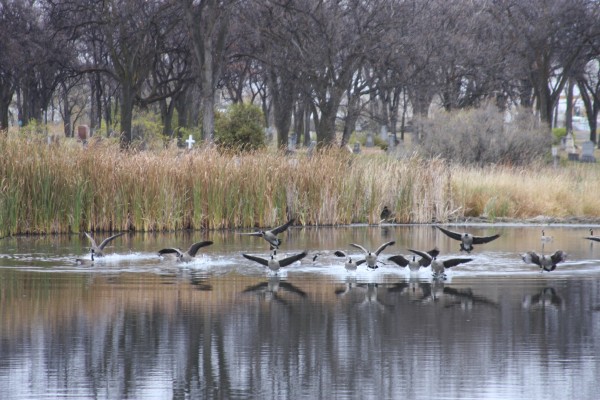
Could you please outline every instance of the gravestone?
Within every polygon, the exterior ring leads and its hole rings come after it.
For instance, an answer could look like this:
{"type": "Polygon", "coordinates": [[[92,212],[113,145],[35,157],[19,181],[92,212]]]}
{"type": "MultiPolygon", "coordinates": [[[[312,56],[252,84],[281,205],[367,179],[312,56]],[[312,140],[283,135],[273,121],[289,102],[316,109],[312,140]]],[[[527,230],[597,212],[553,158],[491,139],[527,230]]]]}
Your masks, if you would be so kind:
{"type": "Polygon", "coordinates": [[[577,153],[577,149],[575,145],[574,134],[570,133],[566,135],[565,148],[568,156],[568,160],[575,161],[579,160],[579,154],[577,153]]]}
{"type": "Polygon", "coordinates": [[[387,140],[388,136],[388,129],[387,125],[381,125],[380,130],[380,135],[381,139],[386,140],[387,140]]]}
{"type": "Polygon", "coordinates": [[[359,142],[355,142],[354,144],[353,151],[354,154],[359,154],[361,151],[360,144],[359,142]]]}
{"type": "Polygon", "coordinates": [[[387,138],[388,147],[387,150],[389,152],[394,152],[394,151],[396,147],[396,140],[395,135],[391,134],[389,134],[387,138]]]}
{"type": "Polygon", "coordinates": [[[582,144],[582,151],[580,161],[583,162],[595,163],[596,161],[594,154],[595,146],[595,144],[591,141],[587,141],[582,144]]]}
{"type": "Polygon", "coordinates": [[[288,151],[290,152],[294,152],[296,149],[297,138],[295,133],[288,137],[288,151]]]}
{"type": "Polygon", "coordinates": [[[188,149],[191,149],[194,143],[196,142],[191,134],[190,134],[187,140],[185,141],[188,145],[188,149]]]}
{"type": "Polygon", "coordinates": [[[308,157],[312,157],[315,147],[316,149],[317,142],[313,140],[314,141],[311,141],[309,146],[307,152],[308,157]]]}
{"type": "Polygon", "coordinates": [[[369,148],[374,146],[374,138],[372,133],[370,132],[368,132],[366,138],[365,147],[369,148]]]}

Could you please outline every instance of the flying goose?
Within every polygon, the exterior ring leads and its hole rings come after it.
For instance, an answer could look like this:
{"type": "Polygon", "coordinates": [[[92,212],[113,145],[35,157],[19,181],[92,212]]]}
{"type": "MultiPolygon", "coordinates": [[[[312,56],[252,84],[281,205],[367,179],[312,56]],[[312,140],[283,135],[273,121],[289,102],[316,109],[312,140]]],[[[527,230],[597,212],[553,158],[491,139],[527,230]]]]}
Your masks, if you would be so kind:
{"type": "Polygon", "coordinates": [[[128,232],[122,232],[109,237],[103,240],[100,244],[101,245],[97,245],[95,240],[91,237],[91,235],[86,232],[84,232],[86,236],[87,236],[91,243],[91,250],[93,250],[97,258],[98,257],[102,257],[105,255],[103,251],[103,250],[109,242],[118,237],[123,235],[128,232]]]}
{"type": "Polygon", "coordinates": [[[473,250],[473,244],[482,244],[487,243],[496,239],[501,235],[497,234],[490,236],[476,236],[469,233],[462,233],[451,231],[440,226],[436,225],[438,229],[451,238],[457,240],[461,242],[460,246],[460,250],[469,253],[473,250]]]}
{"type": "Polygon", "coordinates": [[[273,229],[264,231],[265,230],[259,230],[255,232],[249,233],[239,233],[242,235],[247,235],[261,237],[265,239],[269,243],[272,248],[277,249],[281,244],[281,240],[276,236],[285,231],[293,223],[295,219],[293,218],[288,221],[288,222],[273,229]]]}
{"type": "Polygon", "coordinates": [[[566,260],[567,254],[561,250],[557,250],[556,252],[551,255],[540,255],[532,251],[522,254],[522,258],[525,263],[532,263],[537,265],[541,268],[541,272],[546,271],[550,272],[556,268],[557,264],[566,260]]]}
{"type": "Polygon", "coordinates": [[[266,259],[259,257],[247,254],[241,254],[245,258],[259,263],[267,267],[271,270],[277,272],[280,268],[285,267],[291,264],[304,258],[308,254],[306,250],[301,253],[297,254],[282,259],[278,259],[272,254],[269,259],[266,259]]]}
{"type": "Polygon", "coordinates": [[[434,257],[431,255],[429,253],[417,250],[410,249],[408,250],[424,258],[429,259],[433,273],[433,277],[445,277],[445,269],[453,267],[460,264],[465,263],[472,261],[472,258],[453,258],[441,261],[437,259],[437,255],[434,257]]]}
{"type": "MultiPolygon", "coordinates": [[[[417,261],[415,255],[412,255],[412,260],[410,260],[401,255],[394,255],[396,256],[389,257],[388,260],[393,262],[400,266],[405,267],[409,267],[410,271],[414,272],[419,270],[422,267],[426,267],[430,265],[432,259],[423,257],[417,261]]],[[[436,258],[439,253],[439,249],[435,248],[427,252],[432,258],[436,258]]]]}
{"type": "Polygon", "coordinates": [[[593,229],[590,229],[589,231],[591,235],[584,238],[590,240],[600,242],[600,236],[594,236],[593,229]]]}
{"type": "Polygon", "coordinates": [[[347,257],[346,261],[345,262],[345,269],[348,271],[356,271],[358,266],[367,261],[365,260],[354,261],[351,256],[345,255],[347,254],[342,251],[335,251],[334,254],[338,257],[347,257]]]}
{"type": "Polygon", "coordinates": [[[197,252],[200,248],[208,246],[214,243],[211,241],[203,241],[201,242],[197,242],[191,245],[187,251],[185,252],[177,248],[166,248],[159,250],[158,254],[161,256],[168,254],[174,254],[176,257],[178,262],[189,262],[194,260],[197,252]]]}
{"type": "Polygon", "coordinates": [[[90,266],[94,265],[94,258],[95,250],[93,249],[91,249],[91,259],[84,259],[78,258],[75,260],[76,264],[86,266],[90,266]]]}
{"type": "Polygon", "coordinates": [[[378,267],[377,263],[378,259],[378,255],[387,247],[395,244],[395,241],[390,241],[383,244],[374,252],[372,252],[364,247],[360,245],[352,243],[350,245],[357,248],[361,249],[365,254],[365,260],[369,269],[377,269],[378,267]]]}

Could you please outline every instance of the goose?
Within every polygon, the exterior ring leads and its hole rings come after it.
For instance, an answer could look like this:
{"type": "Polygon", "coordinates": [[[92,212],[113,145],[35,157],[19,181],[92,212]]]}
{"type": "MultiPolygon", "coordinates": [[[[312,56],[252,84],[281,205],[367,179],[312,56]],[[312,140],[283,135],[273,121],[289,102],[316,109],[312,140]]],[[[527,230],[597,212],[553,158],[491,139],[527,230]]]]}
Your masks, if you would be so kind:
{"type": "Polygon", "coordinates": [[[433,277],[445,277],[445,270],[460,264],[469,262],[473,260],[472,258],[453,258],[441,261],[437,259],[437,255],[434,257],[428,253],[419,250],[409,249],[409,251],[414,253],[424,258],[429,259],[433,273],[433,277]]]}
{"type": "Polygon", "coordinates": [[[594,236],[593,229],[590,229],[589,231],[591,235],[584,238],[590,240],[600,242],[600,236],[594,236]]]}
{"type": "Polygon", "coordinates": [[[554,239],[553,238],[552,236],[546,236],[544,230],[542,230],[542,234],[540,238],[540,239],[543,243],[550,242],[554,239]]]}
{"type": "Polygon", "coordinates": [[[264,231],[265,230],[259,230],[255,232],[249,233],[239,233],[242,235],[247,235],[261,237],[267,241],[270,244],[271,248],[277,249],[281,244],[281,240],[276,236],[284,231],[296,220],[292,218],[288,222],[273,229],[264,231]]]}
{"type": "MultiPolygon", "coordinates": [[[[422,257],[417,261],[415,255],[412,255],[412,259],[410,260],[401,255],[394,255],[396,256],[389,257],[388,260],[393,262],[400,266],[404,267],[408,266],[411,272],[416,272],[422,267],[426,267],[430,265],[431,261],[429,258],[422,257]]],[[[435,248],[427,252],[432,258],[439,256],[439,249],[435,248]]]]}
{"type": "Polygon", "coordinates": [[[183,252],[177,248],[165,248],[158,251],[159,256],[163,256],[167,254],[171,254],[175,255],[178,262],[189,262],[194,260],[197,252],[200,248],[208,246],[214,243],[211,241],[204,241],[200,242],[197,242],[191,245],[187,251],[183,252]]]}
{"type": "Polygon", "coordinates": [[[395,241],[390,241],[383,244],[374,252],[372,252],[364,247],[360,245],[352,243],[350,245],[357,248],[361,249],[365,254],[365,260],[369,269],[377,269],[378,267],[377,263],[378,259],[378,255],[387,247],[395,244],[395,241]]]}
{"type": "Polygon", "coordinates": [[[567,255],[563,250],[558,250],[551,255],[540,255],[532,251],[522,254],[522,258],[525,263],[532,263],[537,265],[540,267],[542,274],[544,270],[545,271],[549,272],[554,270],[556,268],[557,264],[566,260],[567,255]]]}
{"type": "Polygon", "coordinates": [[[345,253],[341,251],[337,251],[333,253],[338,257],[347,257],[346,261],[345,262],[345,269],[348,271],[356,271],[358,266],[367,261],[363,260],[355,261],[349,256],[345,253]]]}
{"type": "Polygon", "coordinates": [[[291,264],[304,258],[308,254],[306,250],[301,253],[297,254],[282,259],[278,259],[272,254],[269,259],[266,259],[259,257],[247,254],[241,254],[245,258],[259,263],[263,265],[268,267],[272,271],[277,272],[280,268],[285,267],[291,264]]]}
{"type": "Polygon", "coordinates": [[[103,250],[109,242],[118,237],[123,235],[128,232],[122,232],[109,237],[103,240],[100,244],[101,245],[97,245],[95,240],[93,239],[91,235],[86,232],[84,232],[90,241],[91,245],[91,249],[95,252],[96,257],[102,257],[105,255],[103,251],[103,250]]]}
{"type": "Polygon", "coordinates": [[[392,214],[388,207],[386,206],[385,205],[380,214],[380,224],[386,222],[392,215],[392,214]]]}
{"type": "Polygon", "coordinates": [[[497,234],[489,236],[476,236],[469,233],[462,233],[451,231],[436,225],[438,229],[451,238],[457,240],[461,242],[460,247],[460,251],[465,251],[469,254],[473,249],[473,244],[482,244],[487,243],[496,239],[501,235],[497,234]]]}
{"type": "Polygon", "coordinates": [[[78,258],[75,260],[76,264],[86,266],[90,266],[94,265],[94,258],[95,250],[93,249],[91,249],[91,259],[84,259],[78,258]]]}

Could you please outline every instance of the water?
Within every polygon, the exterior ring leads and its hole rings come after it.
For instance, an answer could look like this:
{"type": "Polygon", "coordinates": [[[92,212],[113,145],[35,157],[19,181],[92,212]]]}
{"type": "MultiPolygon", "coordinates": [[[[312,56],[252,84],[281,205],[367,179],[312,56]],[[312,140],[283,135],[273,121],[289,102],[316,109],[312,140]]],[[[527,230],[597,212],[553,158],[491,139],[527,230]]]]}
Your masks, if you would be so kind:
{"type": "Polygon", "coordinates": [[[241,256],[244,252],[266,257],[269,247],[263,239],[226,232],[130,235],[116,239],[106,251],[110,254],[92,267],[77,266],[73,260],[86,255],[87,240],[73,235],[29,238],[7,238],[0,241],[0,399],[87,398],[183,399],[188,398],[246,399],[250,398],[429,399],[598,398],[600,369],[600,244],[583,239],[588,234],[589,226],[545,226],[546,234],[555,238],[542,246],[547,254],[560,248],[570,255],[554,272],[541,274],[536,266],[524,264],[519,255],[526,250],[542,251],[541,226],[508,225],[496,226],[474,225],[449,227],[484,235],[502,233],[496,241],[475,247],[471,262],[451,269],[445,281],[432,280],[429,267],[413,274],[393,265],[383,265],[375,271],[367,271],[363,264],[356,273],[348,273],[333,252],[339,249],[359,255],[348,243],[358,243],[374,249],[387,240],[397,240],[382,255],[408,254],[407,248],[427,250],[437,245],[442,252],[440,258],[459,256],[459,245],[430,226],[359,227],[292,229],[283,235],[282,255],[308,250],[310,256],[275,275],[241,256]],[[155,254],[159,248],[174,246],[187,248],[193,241],[213,239],[214,245],[200,250],[199,260],[185,264],[162,260],[155,254]]]}

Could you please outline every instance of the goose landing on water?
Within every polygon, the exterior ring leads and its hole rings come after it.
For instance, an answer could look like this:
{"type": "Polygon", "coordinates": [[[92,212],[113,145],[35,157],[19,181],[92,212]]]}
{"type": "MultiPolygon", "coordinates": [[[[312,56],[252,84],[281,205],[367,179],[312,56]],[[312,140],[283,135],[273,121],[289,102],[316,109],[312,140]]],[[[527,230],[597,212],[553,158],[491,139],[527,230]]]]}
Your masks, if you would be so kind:
{"type": "Polygon", "coordinates": [[[472,258],[454,258],[441,261],[437,259],[437,255],[433,258],[429,253],[417,250],[410,249],[408,250],[424,258],[430,259],[431,266],[434,278],[440,277],[445,278],[445,270],[460,264],[469,262],[473,260],[472,258]]]}
{"type": "Polygon", "coordinates": [[[192,244],[188,250],[184,252],[177,248],[167,248],[159,250],[158,255],[163,256],[169,254],[174,254],[179,262],[189,262],[194,260],[197,253],[200,248],[208,246],[214,243],[211,241],[203,241],[192,244]]]}
{"type": "Polygon", "coordinates": [[[93,239],[91,235],[86,232],[84,232],[90,241],[91,245],[91,248],[95,254],[96,257],[102,257],[105,255],[103,251],[103,250],[109,242],[118,237],[123,235],[128,232],[122,232],[109,237],[103,240],[100,244],[101,245],[97,245],[95,240],[93,239]]]}
{"type": "Polygon", "coordinates": [[[437,228],[449,237],[453,239],[457,240],[461,242],[460,247],[460,251],[464,251],[470,253],[473,249],[473,245],[484,244],[492,241],[498,238],[501,234],[497,234],[489,236],[476,236],[470,233],[462,233],[451,231],[436,225],[436,229],[437,228]]]}
{"type": "Polygon", "coordinates": [[[242,235],[248,235],[252,236],[261,237],[267,241],[270,245],[272,249],[277,249],[281,244],[281,240],[276,236],[286,230],[287,230],[290,225],[292,225],[295,219],[291,218],[288,222],[273,229],[264,231],[265,230],[259,230],[255,232],[249,233],[239,233],[242,235]]]}
{"type": "Polygon", "coordinates": [[[378,267],[377,263],[378,259],[378,255],[387,247],[395,244],[395,241],[390,241],[383,244],[374,252],[372,252],[364,247],[360,245],[352,243],[349,245],[360,249],[364,252],[365,256],[365,260],[369,269],[377,269],[378,267]]]}
{"type": "Polygon", "coordinates": [[[590,236],[585,237],[585,239],[591,240],[593,241],[600,242],[600,236],[594,236],[593,229],[590,229],[589,232],[590,232],[590,236]]]}
{"type": "Polygon", "coordinates": [[[563,250],[558,250],[551,255],[540,255],[532,251],[525,253],[521,256],[525,263],[532,263],[540,266],[541,272],[545,271],[549,272],[554,270],[556,268],[557,264],[566,260],[567,255],[563,250]]]}
{"type": "Polygon", "coordinates": [[[439,254],[439,249],[435,248],[427,252],[432,258],[428,258],[422,257],[417,261],[415,255],[412,255],[412,260],[410,260],[401,255],[396,255],[388,258],[388,260],[393,262],[400,266],[404,267],[408,266],[411,272],[416,272],[422,267],[424,268],[430,265],[431,259],[437,257],[439,254]]]}
{"type": "Polygon", "coordinates": [[[345,265],[345,269],[350,272],[356,271],[358,266],[366,262],[366,260],[364,260],[354,261],[351,256],[349,256],[345,253],[342,251],[335,251],[334,254],[338,257],[343,257],[347,258],[344,265],[345,265]]]}
{"type": "Polygon", "coordinates": [[[75,260],[76,264],[84,266],[93,266],[95,261],[94,258],[95,251],[93,248],[91,251],[91,259],[84,259],[78,258],[75,260]]]}
{"type": "Polygon", "coordinates": [[[273,253],[268,260],[260,257],[247,254],[241,254],[245,258],[257,262],[263,265],[268,267],[272,271],[277,272],[280,268],[285,267],[291,264],[304,258],[308,254],[307,251],[281,259],[276,258],[276,257],[273,253]]]}

